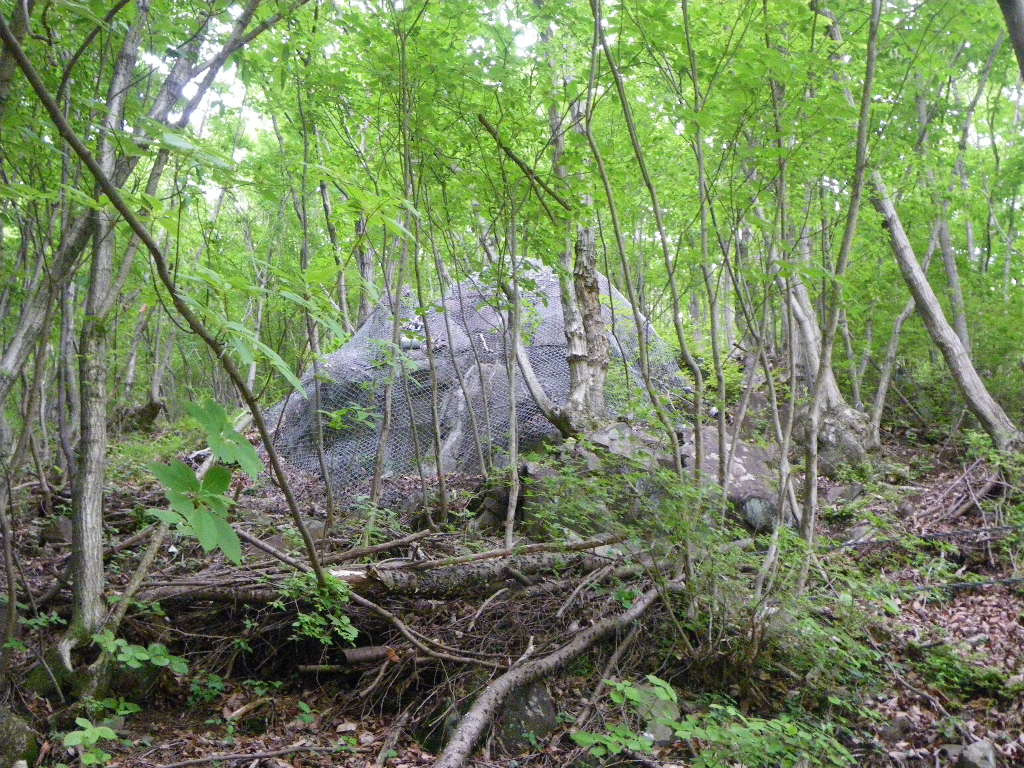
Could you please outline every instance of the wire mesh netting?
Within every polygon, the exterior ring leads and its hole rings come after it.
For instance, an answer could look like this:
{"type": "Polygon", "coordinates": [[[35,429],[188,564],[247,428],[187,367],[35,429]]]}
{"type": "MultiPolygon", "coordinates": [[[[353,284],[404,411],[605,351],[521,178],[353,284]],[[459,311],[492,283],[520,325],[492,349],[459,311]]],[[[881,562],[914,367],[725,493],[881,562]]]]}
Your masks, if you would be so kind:
{"type": "MultiPolygon", "coordinates": [[[[509,372],[505,341],[510,338],[504,299],[495,289],[470,279],[449,287],[431,310],[419,313],[408,290],[399,302],[400,343],[392,343],[395,316],[387,301],[378,306],[346,344],[325,358],[319,367],[319,414],[314,406],[314,375],[310,370],[303,379],[304,393],[297,390],[267,413],[268,424],[275,429],[275,446],[287,461],[304,472],[321,474],[316,445],[316,418],[322,426],[326,479],[336,491],[354,496],[368,491],[381,453],[382,478],[443,473],[480,474],[507,464],[513,395],[519,450],[528,450],[559,435],[532,398],[519,371],[509,372]],[[435,411],[440,441],[439,468],[434,445],[435,411]]],[[[569,372],[558,277],[546,268],[531,275],[522,292],[522,341],[535,374],[552,401],[563,403],[569,394],[569,372]]],[[[600,275],[604,314],[612,355],[606,392],[609,410],[626,418],[645,407],[647,397],[641,377],[637,326],[630,303],[600,275]]],[[[660,387],[684,385],[669,349],[644,318],[640,325],[649,346],[652,376],[660,387]]]]}

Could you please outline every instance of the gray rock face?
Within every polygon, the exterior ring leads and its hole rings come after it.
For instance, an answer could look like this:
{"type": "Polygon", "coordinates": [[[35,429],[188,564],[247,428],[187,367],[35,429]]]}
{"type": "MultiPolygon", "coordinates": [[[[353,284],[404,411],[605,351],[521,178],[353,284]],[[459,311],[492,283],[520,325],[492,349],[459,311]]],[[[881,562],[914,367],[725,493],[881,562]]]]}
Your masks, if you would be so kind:
{"type": "MultiPolygon", "coordinates": [[[[394,314],[389,306],[379,306],[349,341],[320,365],[320,414],[313,406],[313,373],[302,379],[305,393],[297,392],[267,413],[268,426],[275,430],[275,447],[293,466],[319,475],[315,433],[316,418],[323,428],[328,480],[339,490],[357,494],[369,485],[384,429],[387,394],[391,393],[389,433],[382,448],[384,477],[436,473],[433,442],[434,409],[440,426],[440,471],[474,474],[507,461],[508,431],[514,401],[520,450],[528,450],[558,435],[536,405],[517,370],[512,386],[506,364],[505,319],[494,291],[470,281],[449,287],[440,306],[419,317],[412,295],[405,296],[394,314]],[[391,342],[394,315],[398,314],[402,340],[398,351],[391,342]]],[[[538,270],[531,281],[523,280],[523,344],[537,377],[554,403],[567,399],[569,385],[564,328],[557,277],[549,270],[538,270]]],[[[638,351],[636,327],[628,302],[601,277],[612,357],[606,399],[615,413],[629,414],[631,402],[644,400],[636,366],[638,351]]],[[[683,383],[666,347],[648,324],[645,330],[660,381],[683,383]]]]}
{"type": "Polygon", "coordinates": [[[992,743],[986,740],[980,740],[966,746],[961,752],[957,764],[957,768],[996,768],[997,764],[996,754],[992,743]]]}
{"type": "MultiPolygon", "coordinates": [[[[778,517],[779,497],[772,484],[777,473],[772,469],[770,454],[765,449],[737,440],[730,465],[726,496],[742,521],[755,532],[770,531],[775,525],[778,517]]],[[[703,451],[702,472],[711,481],[717,479],[719,459],[718,432],[717,427],[705,426],[702,430],[703,451]]],[[[694,437],[692,429],[684,428],[680,433],[687,465],[692,467],[696,459],[694,437]]],[[[784,523],[792,525],[797,521],[790,517],[784,523]]]]}
{"type": "Polygon", "coordinates": [[[520,688],[510,696],[495,723],[495,741],[502,752],[509,755],[514,755],[535,750],[538,743],[554,731],[558,724],[557,711],[553,700],[544,683],[538,682],[520,688]]]}
{"type": "Polygon", "coordinates": [[[35,734],[29,726],[26,721],[5,709],[0,709],[0,768],[11,768],[21,761],[33,764],[38,754],[38,743],[35,734]]]}
{"type": "MultiPolygon", "coordinates": [[[[861,465],[868,459],[865,445],[867,434],[867,420],[864,414],[848,407],[834,409],[822,414],[818,442],[818,451],[819,473],[824,476],[833,477],[839,474],[842,469],[861,465]]],[[[794,435],[801,441],[806,441],[807,411],[798,414],[794,429],[794,435]]]]}

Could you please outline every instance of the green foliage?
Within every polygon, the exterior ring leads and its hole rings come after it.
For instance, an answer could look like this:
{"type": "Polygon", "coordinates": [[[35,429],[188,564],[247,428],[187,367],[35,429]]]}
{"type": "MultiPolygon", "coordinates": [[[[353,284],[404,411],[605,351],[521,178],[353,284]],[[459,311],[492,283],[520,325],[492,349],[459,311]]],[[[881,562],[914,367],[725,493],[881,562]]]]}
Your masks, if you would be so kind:
{"type": "Polygon", "coordinates": [[[354,404],[353,406],[344,407],[331,411],[323,411],[319,412],[327,418],[327,427],[339,431],[360,427],[368,429],[375,429],[378,421],[378,414],[372,409],[354,404]]]}
{"type": "Polygon", "coordinates": [[[650,752],[654,743],[650,739],[637,734],[627,726],[622,724],[614,724],[605,733],[593,733],[582,731],[576,731],[571,734],[572,740],[578,745],[588,749],[590,753],[596,757],[603,757],[607,755],[617,755],[627,750],[638,752],[650,752]]]}
{"type": "Polygon", "coordinates": [[[220,460],[229,464],[237,464],[254,480],[263,471],[263,466],[253,445],[235,429],[226,411],[222,406],[211,399],[207,398],[200,404],[188,403],[184,406],[205,432],[210,450],[220,460]]]}
{"type": "Polygon", "coordinates": [[[206,672],[194,677],[189,686],[190,693],[188,702],[192,705],[202,703],[208,703],[216,700],[227,691],[227,686],[223,677],[214,673],[206,672]]]}
{"type": "Polygon", "coordinates": [[[99,742],[104,741],[117,740],[117,735],[111,728],[101,725],[95,725],[88,719],[81,717],[74,719],[78,729],[68,732],[62,740],[65,747],[82,747],[80,759],[83,765],[105,765],[111,760],[113,756],[98,746],[99,742]]]}
{"type": "Polygon", "coordinates": [[[241,544],[237,534],[226,519],[228,508],[233,502],[226,494],[230,486],[232,472],[221,466],[211,467],[202,481],[197,478],[195,472],[178,459],[167,465],[153,464],[150,468],[163,485],[172,509],[149,509],[151,515],[173,526],[183,534],[195,536],[205,551],[222,550],[229,559],[236,563],[241,562],[241,544]]]}
{"type": "Polygon", "coordinates": [[[187,424],[181,423],[168,430],[155,435],[142,435],[131,433],[120,436],[118,440],[111,444],[108,455],[108,476],[113,483],[129,485],[142,484],[151,478],[150,466],[155,462],[163,462],[192,449],[199,437],[199,431],[187,424]]]}
{"type": "Polygon", "coordinates": [[[294,601],[298,607],[297,617],[293,623],[294,637],[314,639],[329,647],[338,641],[352,644],[359,633],[343,610],[350,601],[351,590],[346,582],[327,574],[325,585],[319,586],[313,573],[289,577],[281,587],[281,597],[272,604],[279,609],[284,609],[284,599],[294,601]]]}
{"type": "Polygon", "coordinates": [[[132,644],[122,638],[117,638],[108,629],[92,637],[97,645],[117,662],[129,668],[137,669],[148,663],[159,668],[166,668],[176,675],[186,675],[188,671],[188,664],[183,658],[170,654],[166,646],[159,643],[151,643],[145,647],[136,644],[132,644]]]}
{"type": "Polygon", "coordinates": [[[107,715],[117,717],[124,717],[141,712],[142,708],[137,704],[126,700],[122,697],[107,697],[100,699],[83,699],[83,705],[88,713],[92,715],[107,715]]]}
{"type": "MultiPolygon", "coordinates": [[[[232,470],[220,465],[212,465],[200,482],[195,472],[178,459],[166,464],[151,464],[150,469],[163,485],[170,504],[171,510],[149,509],[151,515],[176,528],[180,533],[195,536],[206,552],[220,549],[232,562],[239,563],[242,557],[240,540],[227,519],[229,507],[234,503],[227,494],[230,489],[232,478],[232,470]]],[[[254,480],[262,470],[262,464],[254,447],[233,426],[224,408],[209,398],[198,404],[187,404],[189,412],[205,432],[210,449],[216,458],[226,463],[237,464],[254,480]]]]}
{"type": "MultiPolygon", "coordinates": [[[[731,703],[710,703],[706,712],[688,715],[680,721],[658,718],[658,722],[671,726],[677,738],[688,742],[696,757],[692,765],[696,768],[726,768],[741,764],[747,768],[788,768],[810,764],[840,768],[854,763],[853,755],[836,740],[831,726],[788,715],[771,718],[751,717],[743,714],[731,703]]],[[[572,739],[598,757],[618,754],[626,750],[649,752],[653,746],[651,740],[634,732],[626,723],[615,723],[604,733],[573,732],[572,739]]],[[[605,681],[609,686],[612,701],[625,707],[635,717],[642,717],[650,694],[628,681],[605,681]]],[[[676,701],[676,693],[669,684],[653,675],[647,675],[655,696],[666,701],[676,701]]]]}
{"type": "Polygon", "coordinates": [[[988,698],[1000,700],[1010,700],[1021,693],[1023,686],[1009,686],[1006,673],[999,669],[981,664],[960,654],[954,649],[944,644],[925,650],[921,659],[912,663],[916,670],[930,683],[952,698],[963,701],[968,701],[979,698],[988,698]]]}
{"type": "Polygon", "coordinates": [[[791,768],[808,764],[839,767],[855,764],[854,756],[836,740],[832,728],[827,724],[819,724],[785,715],[768,719],[743,715],[734,705],[711,704],[707,713],[686,716],[681,722],[671,723],[677,737],[697,746],[698,755],[693,768],[722,768],[739,763],[750,768],[791,768]]]}

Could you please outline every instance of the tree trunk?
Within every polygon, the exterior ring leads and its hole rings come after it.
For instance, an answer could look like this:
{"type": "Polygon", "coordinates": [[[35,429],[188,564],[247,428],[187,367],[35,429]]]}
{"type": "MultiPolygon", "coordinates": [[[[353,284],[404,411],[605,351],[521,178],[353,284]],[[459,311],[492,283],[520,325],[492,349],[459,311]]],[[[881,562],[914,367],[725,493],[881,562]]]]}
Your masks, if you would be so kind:
{"type": "Polygon", "coordinates": [[[879,172],[874,170],[872,177],[874,192],[872,203],[885,220],[889,230],[893,252],[905,280],[914,298],[917,309],[933,341],[943,355],[947,365],[969,408],[979,420],[997,448],[1003,450],[1011,449],[1021,441],[1021,434],[999,404],[991,396],[973,365],[960,339],[946,319],[939,302],[918,262],[908,237],[879,172]]]}
{"type": "MultiPolygon", "coordinates": [[[[114,303],[112,293],[114,269],[116,213],[100,210],[94,230],[94,248],[81,335],[79,365],[81,409],[81,439],[72,505],[73,597],[73,615],[67,638],[73,646],[86,639],[101,626],[104,615],[102,595],[104,586],[102,518],[107,446],[107,362],[109,347],[109,333],[106,320],[114,303]]],[[[138,0],[136,17],[126,34],[108,92],[108,111],[104,123],[98,156],[99,166],[109,178],[116,170],[116,146],[114,138],[122,129],[125,104],[149,10],[149,0],[138,0]]],[[[69,657],[64,653],[64,661],[70,668],[69,657]]]]}
{"type": "Polygon", "coordinates": [[[998,0],[1008,30],[1012,41],[1020,72],[1021,78],[1024,78],[1024,0],[998,0]]]}

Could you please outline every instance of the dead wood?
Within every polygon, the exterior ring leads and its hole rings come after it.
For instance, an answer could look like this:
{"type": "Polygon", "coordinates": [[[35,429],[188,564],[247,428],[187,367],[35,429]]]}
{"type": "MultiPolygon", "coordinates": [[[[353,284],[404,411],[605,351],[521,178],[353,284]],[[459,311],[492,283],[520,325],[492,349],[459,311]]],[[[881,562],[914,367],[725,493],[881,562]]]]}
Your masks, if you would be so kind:
{"type": "MultiPolygon", "coordinates": [[[[434,764],[434,768],[461,768],[508,696],[516,689],[555,671],[586,651],[603,638],[640,618],[662,593],[662,588],[652,587],[635,600],[630,609],[616,616],[607,618],[576,634],[569,642],[543,657],[531,660],[522,660],[488,685],[462,718],[444,750],[434,764]]],[[[663,588],[674,592],[683,588],[683,582],[673,581],[663,588]]]]}
{"type": "MultiPolygon", "coordinates": [[[[608,558],[570,553],[542,553],[495,557],[491,560],[477,561],[422,570],[416,570],[417,563],[392,563],[331,569],[330,574],[366,596],[392,595],[443,598],[469,596],[491,591],[511,580],[516,581],[514,574],[540,575],[574,569],[580,572],[588,572],[609,564],[608,558]]],[[[262,604],[274,601],[279,597],[279,591],[274,585],[259,581],[242,570],[219,568],[179,580],[164,582],[151,582],[142,599],[167,603],[185,599],[262,604]]],[[[287,574],[264,574],[263,578],[272,581],[283,581],[287,574]]]]}

